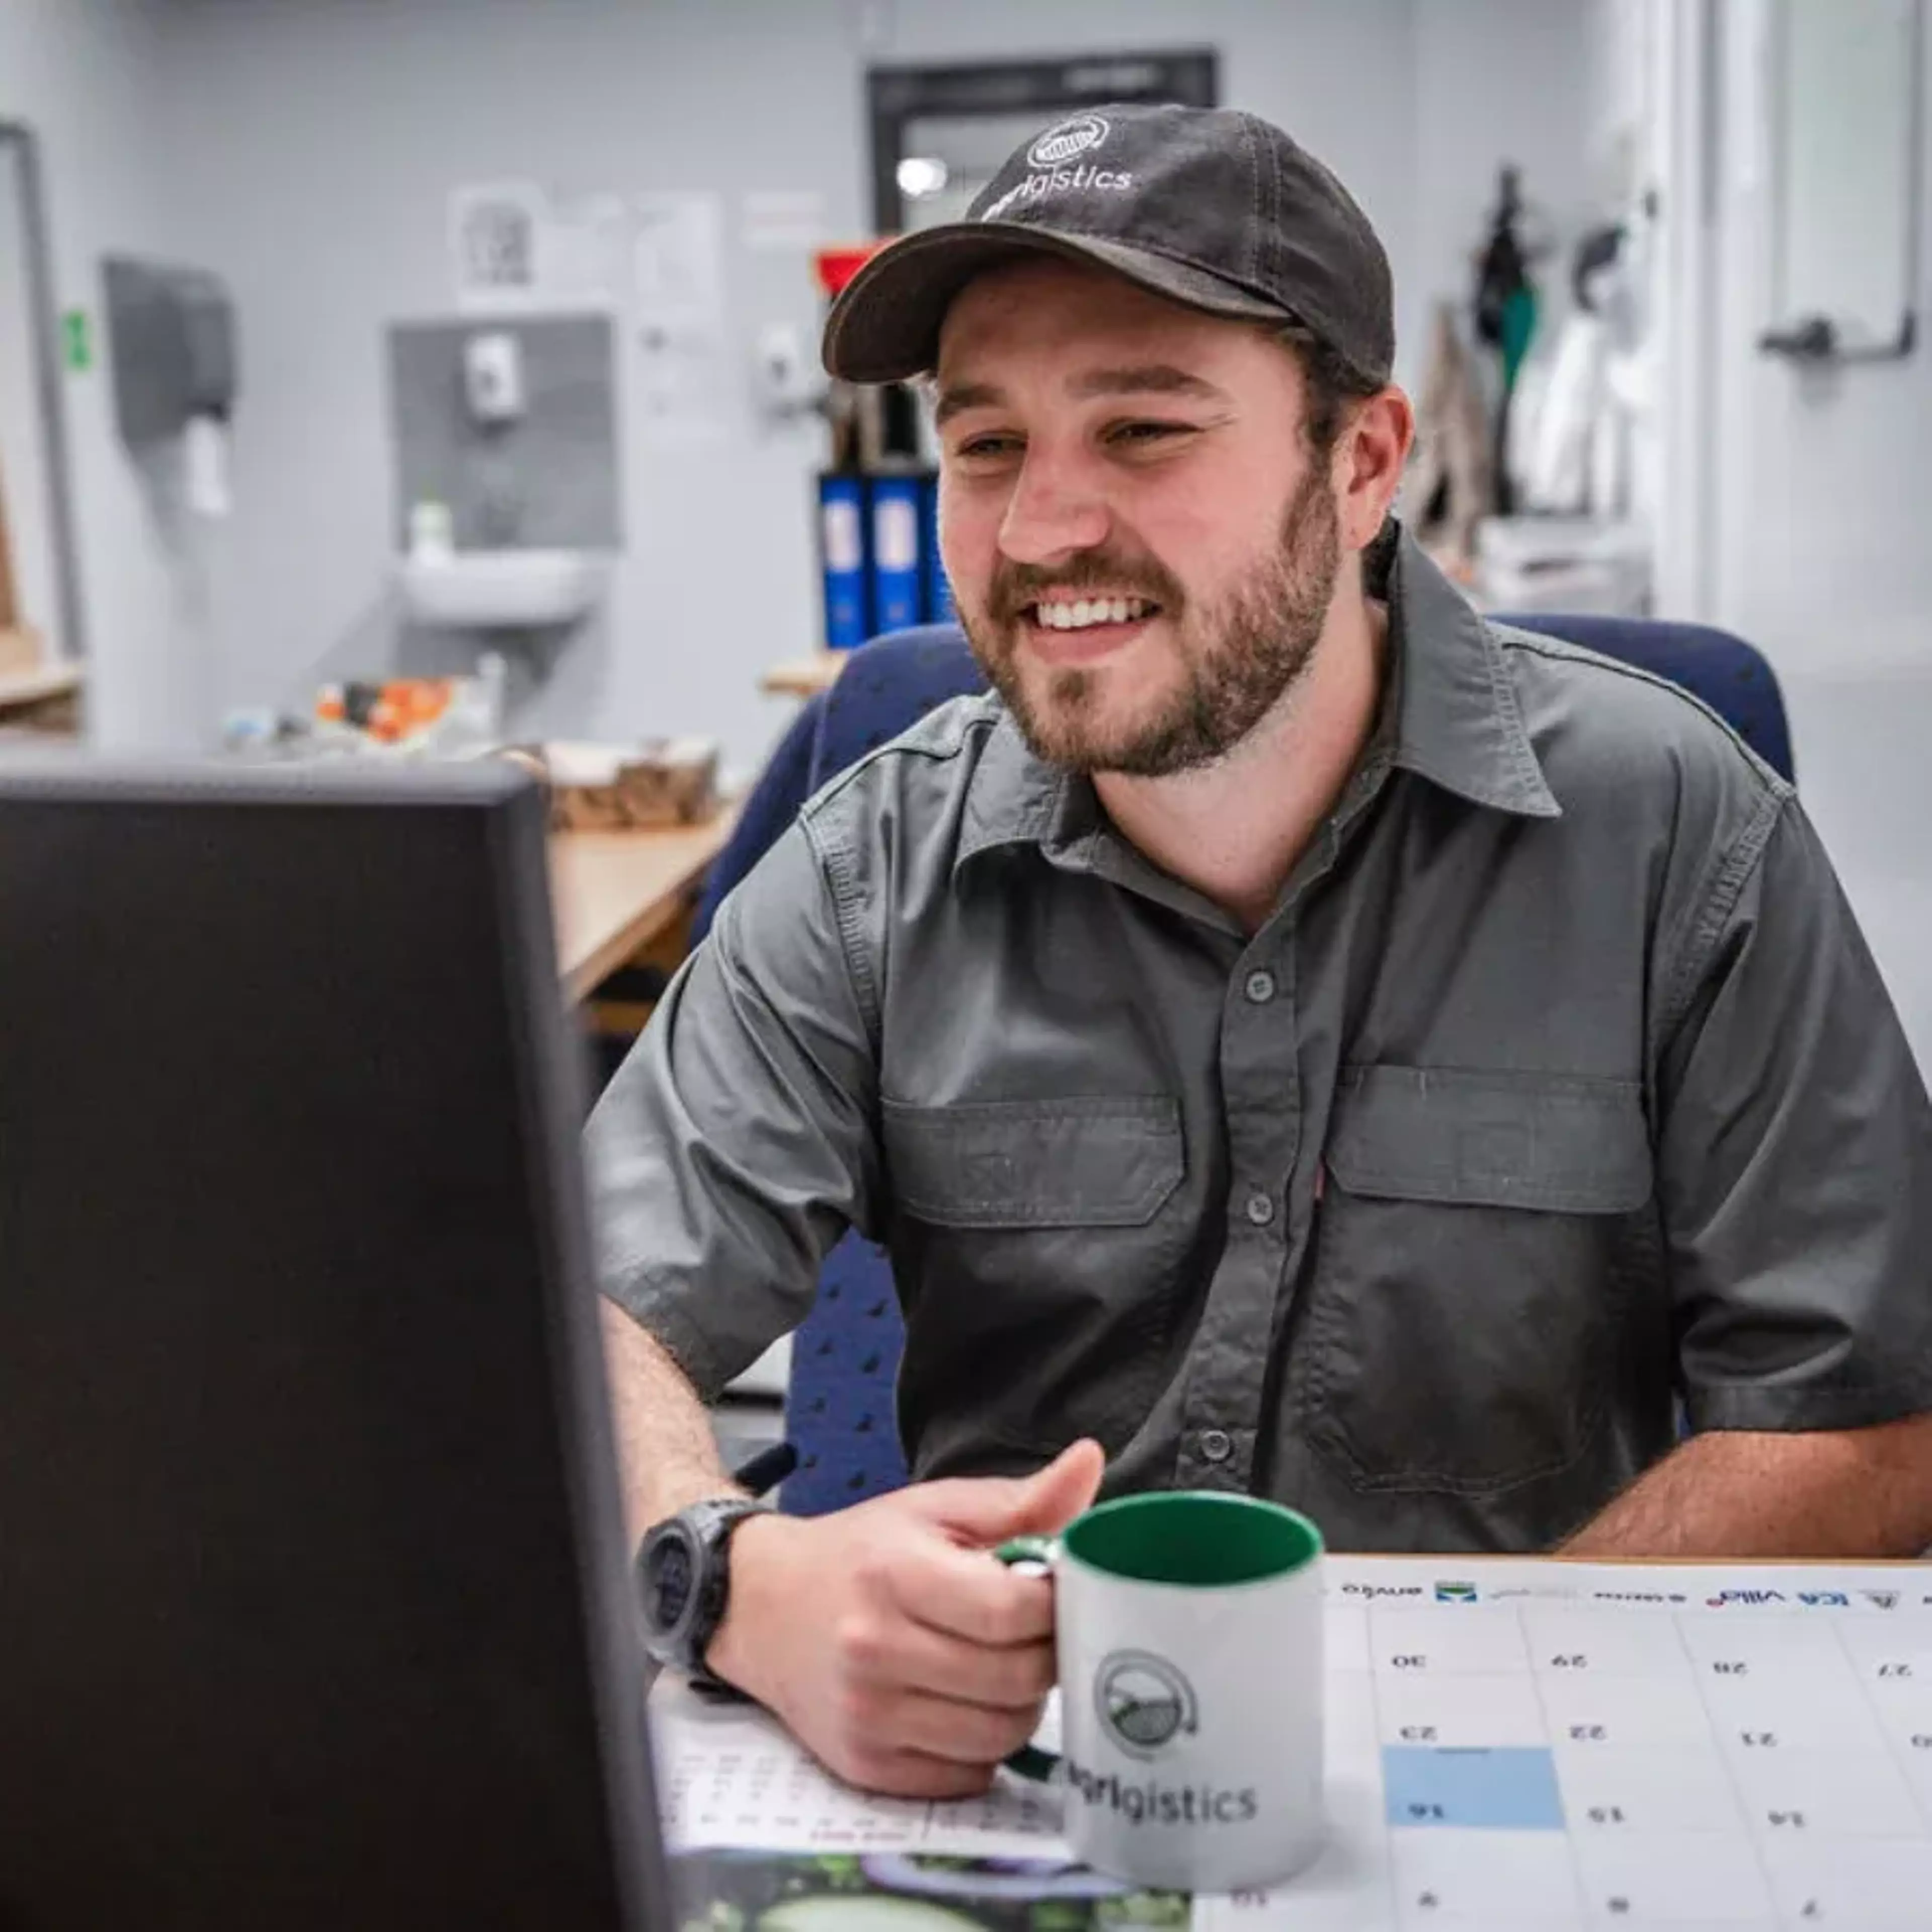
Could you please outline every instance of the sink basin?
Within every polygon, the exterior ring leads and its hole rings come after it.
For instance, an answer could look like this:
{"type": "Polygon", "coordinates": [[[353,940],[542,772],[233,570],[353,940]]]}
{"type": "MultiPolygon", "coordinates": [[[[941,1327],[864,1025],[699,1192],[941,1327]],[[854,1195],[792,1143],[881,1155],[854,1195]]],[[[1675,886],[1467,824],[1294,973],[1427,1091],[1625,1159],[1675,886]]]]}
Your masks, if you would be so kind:
{"type": "Polygon", "coordinates": [[[608,584],[611,559],[602,553],[556,550],[460,551],[440,556],[405,556],[398,566],[403,598],[411,619],[422,625],[464,628],[532,628],[567,625],[580,619],[600,600],[608,584]]]}

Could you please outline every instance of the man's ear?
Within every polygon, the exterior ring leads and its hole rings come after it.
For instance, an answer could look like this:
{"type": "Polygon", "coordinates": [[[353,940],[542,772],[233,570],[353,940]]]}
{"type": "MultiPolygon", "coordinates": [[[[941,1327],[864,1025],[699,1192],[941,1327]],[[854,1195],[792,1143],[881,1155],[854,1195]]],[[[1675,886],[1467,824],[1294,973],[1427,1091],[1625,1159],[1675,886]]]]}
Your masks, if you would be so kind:
{"type": "Polygon", "coordinates": [[[1414,412],[1405,392],[1392,385],[1351,406],[1335,448],[1334,475],[1340,539],[1345,549],[1358,552],[1366,548],[1382,530],[1402,478],[1414,437],[1414,412]]]}

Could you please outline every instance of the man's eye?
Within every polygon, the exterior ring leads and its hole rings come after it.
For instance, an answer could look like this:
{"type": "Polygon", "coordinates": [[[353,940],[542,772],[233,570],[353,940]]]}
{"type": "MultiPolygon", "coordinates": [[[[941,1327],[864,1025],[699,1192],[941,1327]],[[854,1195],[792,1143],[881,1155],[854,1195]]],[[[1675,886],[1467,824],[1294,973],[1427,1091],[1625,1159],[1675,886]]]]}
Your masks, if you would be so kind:
{"type": "Polygon", "coordinates": [[[959,446],[957,454],[964,458],[997,457],[1010,454],[1019,446],[1018,439],[1010,436],[988,434],[969,439],[959,446]]]}
{"type": "Polygon", "coordinates": [[[1109,432],[1108,440],[1117,443],[1144,445],[1190,434],[1192,425],[1172,422],[1147,421],[1124,423],[1109,432]]]}

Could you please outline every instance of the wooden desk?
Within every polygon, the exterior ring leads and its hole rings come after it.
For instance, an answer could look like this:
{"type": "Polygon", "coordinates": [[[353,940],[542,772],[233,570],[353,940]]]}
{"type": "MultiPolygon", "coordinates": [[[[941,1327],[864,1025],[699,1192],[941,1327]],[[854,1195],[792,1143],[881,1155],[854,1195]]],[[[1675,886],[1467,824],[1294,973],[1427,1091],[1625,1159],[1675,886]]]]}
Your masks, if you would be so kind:
{"type": "Polygon", "coordinates": [[[728,806],[701,825],[632,830],[556,832],[550,839],[550,882],[560,970],[568,996],[573,1004],[672,924],[730,835],[736,812],[728,806]]]}
{"type": "Polygon", "coordinates": [[[850,652],[822,651],[771,665],[760,678],[760,689],[766,694],[787,695],[805,700],[827,688],[834,682],[851,655],[850,652]]]}

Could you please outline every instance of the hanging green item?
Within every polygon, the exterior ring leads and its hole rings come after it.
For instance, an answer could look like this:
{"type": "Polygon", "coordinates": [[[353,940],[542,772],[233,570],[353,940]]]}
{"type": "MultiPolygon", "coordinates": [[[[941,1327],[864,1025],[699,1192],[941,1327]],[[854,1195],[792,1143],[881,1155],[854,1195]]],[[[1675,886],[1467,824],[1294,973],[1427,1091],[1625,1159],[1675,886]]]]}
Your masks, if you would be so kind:
{"type": "Polygon", "coordinates": [[[86,311],[78,308],[65,311],[62,317],[62,337],[66,366],[70,372],[80,374],[91,370],[94,361],[91,324],[86,311]]]}
{"type": "Polygon", "coordinates": [[[1538,297],[1534,286],[1526,280],[1510,291],[1503,302],[1499,343],[1504,385],[1507,391],[1514,391],[1519,372],[1535,333],[1539,309],[1538,297]]]}

